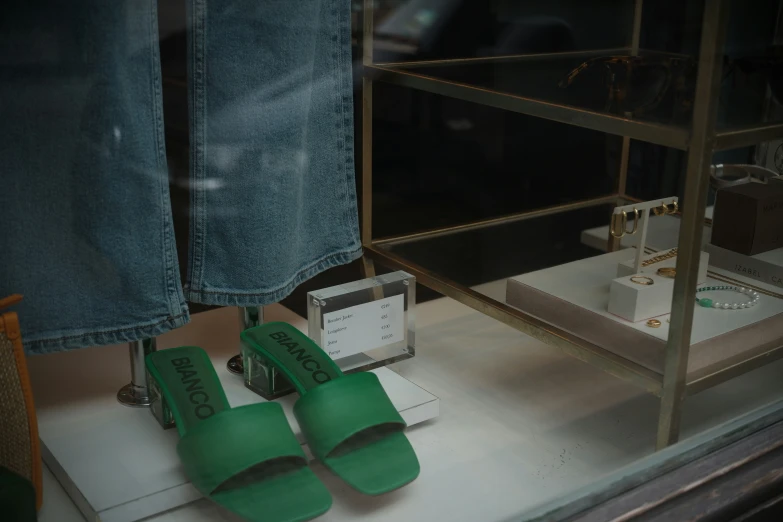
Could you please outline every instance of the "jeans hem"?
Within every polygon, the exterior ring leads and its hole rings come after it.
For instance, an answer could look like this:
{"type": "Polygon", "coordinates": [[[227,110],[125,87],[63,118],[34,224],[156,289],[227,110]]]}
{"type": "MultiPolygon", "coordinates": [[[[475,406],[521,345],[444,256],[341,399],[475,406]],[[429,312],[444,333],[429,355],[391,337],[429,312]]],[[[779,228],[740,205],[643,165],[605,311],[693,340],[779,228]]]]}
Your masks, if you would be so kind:
{"type": "Polygon", "coordinates": [[[96,330],[85,332],[63,331],[44,339],[28,340],[24,341],[24,346],[28,354],[39,355],[95,346],[112,345],[155,337],[174,329],[183,326],[189,322],[190,318],[189,313],[186,308],[182,314],[158,319],[150,323],[146,322],[116,329],[106,330],[96,330]]]}
{"type": "Polygon", "coordinates": [[[185,296],[190,302],[216,306],[260,306],[277,303],[289,295],[303,282],[330,268],[349,263],[361,257],[363,251],[361,245],[357,249],[346,252],[331,254],[298,271],[294,277],[282,287],[270,290],[261,290],[235,291],[223,289],[215,290],[197,290],[190,288],[185,288],[185,296]]]}

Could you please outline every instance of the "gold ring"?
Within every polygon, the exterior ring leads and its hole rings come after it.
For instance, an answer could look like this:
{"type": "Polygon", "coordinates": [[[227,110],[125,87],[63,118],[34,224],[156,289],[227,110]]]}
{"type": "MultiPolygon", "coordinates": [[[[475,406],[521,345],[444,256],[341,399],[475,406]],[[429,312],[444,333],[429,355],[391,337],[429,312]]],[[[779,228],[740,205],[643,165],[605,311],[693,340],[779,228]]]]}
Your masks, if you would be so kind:
{"type": "Polygon", "coordinates": [[[662,267],[657,270],[657,274],[663,277],[671,278],[675,278],[676,276],[676,268],[672,267],[662,267]]]}
{"type": "Polygon", "coordinates": [[[654,319],[649,319],[646,324],[648,327],[655,328],[659,328],[662,324],[660,320],[654,319]]]}
{"type": "Polygon", "coordinates": [[[652,285],[654,284],[654,280],[652,278],[645,276],[632,276],[630,279],[632,283],[643,285],[652,285]]]}

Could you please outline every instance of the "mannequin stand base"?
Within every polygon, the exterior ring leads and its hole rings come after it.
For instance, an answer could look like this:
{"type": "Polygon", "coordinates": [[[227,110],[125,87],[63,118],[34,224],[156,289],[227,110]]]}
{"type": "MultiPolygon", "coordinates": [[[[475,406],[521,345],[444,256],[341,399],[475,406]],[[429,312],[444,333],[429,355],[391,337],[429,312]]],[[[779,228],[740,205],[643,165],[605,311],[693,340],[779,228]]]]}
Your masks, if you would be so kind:
{"type": "Polygon", "coordinates": [[[117,393],[117,399],[119,403],[125,406],[137,408],[145,408],[150,406],[151,402],[145,388],[140,389],[133,384],[129,383],[121,388],[117,393]]]}
{"type": "Polygon", "coordinates": [[[242,376],[244,372],[244,367],[242,357],[239,353],[230,359],[229,360],[226,365],[227,370],[233,374],[242,376]]]}

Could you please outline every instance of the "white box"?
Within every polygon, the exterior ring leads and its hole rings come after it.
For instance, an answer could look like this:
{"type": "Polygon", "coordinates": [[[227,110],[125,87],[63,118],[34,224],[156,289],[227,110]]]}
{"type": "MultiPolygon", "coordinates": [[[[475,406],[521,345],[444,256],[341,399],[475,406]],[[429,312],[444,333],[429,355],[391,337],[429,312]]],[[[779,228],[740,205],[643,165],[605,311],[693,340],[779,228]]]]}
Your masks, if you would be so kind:
{"type": "MultiPolygon", "coordinates": [[[[650,276],[650,274],[656,274],[658,269],[665,267],[676,267],[677,258],[673,257],[641,268],[638,275],[650,276]]],[[[617,274],[617,278],[637,274],[635,267],[635,257],[628,260],[618,263],[617,274]]],[[[702,284],[706,281],[709,262],[709,254],[706,252],[701,252],[700,263],[698,275],[698,284],[702,284]]],[[[643,260],[646,260],[666,252],[657,252],[644,257],[643,260]]]]}
{"type": "Polygon", "coordinates": [[[653,284],[649,285],[634,283],[628,275],[613,280],[610,286],[610,297],[608,307],[609,312],[629,321],[634,322],[670,313],[674,283],[674,279],[660,276],[653,273],[639,277],[648,277],[653,280],[653,284]]]}

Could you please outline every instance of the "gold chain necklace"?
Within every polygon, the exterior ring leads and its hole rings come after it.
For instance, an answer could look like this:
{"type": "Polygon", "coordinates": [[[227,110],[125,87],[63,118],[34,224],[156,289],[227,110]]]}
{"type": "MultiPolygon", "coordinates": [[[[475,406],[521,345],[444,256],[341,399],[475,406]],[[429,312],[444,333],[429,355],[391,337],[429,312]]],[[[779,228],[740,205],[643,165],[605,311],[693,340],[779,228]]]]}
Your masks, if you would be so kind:
{"type": "Polygon", "coordinates": [[[667,252],[643,261],[641,265],[642,267],[651,265],[677,256],[677,248],[673,248],[667,252]]]}

